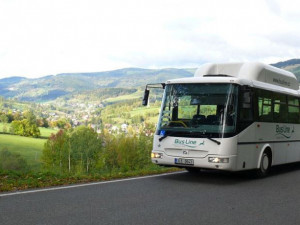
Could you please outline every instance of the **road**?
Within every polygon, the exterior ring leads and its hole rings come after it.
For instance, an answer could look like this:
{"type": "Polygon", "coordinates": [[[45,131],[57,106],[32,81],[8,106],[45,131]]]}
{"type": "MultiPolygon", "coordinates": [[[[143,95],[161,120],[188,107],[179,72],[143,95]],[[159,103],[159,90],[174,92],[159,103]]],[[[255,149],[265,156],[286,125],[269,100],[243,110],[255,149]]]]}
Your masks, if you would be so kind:
{"type": "Polygon", "coordinates": [[[255,179],[247,174],[229,173],[214,171],[207,171],[194,175],[184,172],[159,176],[104,183],[54,190],[40,190],[27,193],[8,195],[0,194],[0,225],[10,225],[63,224],[102,224],[138,225],[159,224],[165,225],[200,224],[235,224],[239,225],[268,224],[293,225],[300,224],[300,163],[286,166],[276,167],[269,178],[261,179],[255,179]]]}

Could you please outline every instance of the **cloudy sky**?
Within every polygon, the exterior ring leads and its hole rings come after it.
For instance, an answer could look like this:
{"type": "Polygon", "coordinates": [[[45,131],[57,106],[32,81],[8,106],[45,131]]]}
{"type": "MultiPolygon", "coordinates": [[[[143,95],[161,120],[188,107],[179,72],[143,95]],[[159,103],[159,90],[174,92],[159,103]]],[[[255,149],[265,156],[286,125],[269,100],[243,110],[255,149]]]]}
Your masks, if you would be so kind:
{"type": "Polygon", "coordinates": [[[225,0],[78,0],[0,0],[0,78],[14,76],[38,77],[48,75],[70,72],[94,72],[129,67],[158,68],[173,67],[196,67],[207,62],[259,61],[267,63],[271,63],[300,57],[300,1],[294,0],[225,0]]]}

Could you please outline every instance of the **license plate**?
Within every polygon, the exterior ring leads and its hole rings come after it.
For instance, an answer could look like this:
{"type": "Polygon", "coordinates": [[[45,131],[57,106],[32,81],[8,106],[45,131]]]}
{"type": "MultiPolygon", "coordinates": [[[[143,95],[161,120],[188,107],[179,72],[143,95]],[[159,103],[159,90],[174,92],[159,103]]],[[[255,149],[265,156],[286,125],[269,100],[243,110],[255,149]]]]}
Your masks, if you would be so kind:
{"type": "Polygon", "coordinates": [[[179,158],[175,158],[175,164],[179,164],[190,165],[194,165],[194,160],[192,159],[179,158]]]}

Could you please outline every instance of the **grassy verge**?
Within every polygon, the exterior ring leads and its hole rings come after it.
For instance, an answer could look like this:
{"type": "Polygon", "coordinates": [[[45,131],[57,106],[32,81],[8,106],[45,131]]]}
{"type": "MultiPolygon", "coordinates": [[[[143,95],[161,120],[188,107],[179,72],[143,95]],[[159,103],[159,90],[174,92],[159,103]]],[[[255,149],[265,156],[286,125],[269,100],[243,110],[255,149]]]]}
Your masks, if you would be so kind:
{"type": "Polygon", "coordinates": [[[57,174],[46,172],[33,172],[25,174],[18,172],[14,172],[0,171],[0,192],[13,191],[22,190],[32,188],[41,188],[45,187],[66,185],[78,183],[83,183],[110,180],[129,177],[149,175],[170,172],[180,171],[180,169],[174,168],[163,168],[153,165],[148,168],[143,169],[135,171],[125,172],[113,171],[115,172],[108,172],[91,175],[75,175],[61,174],[57,174]]]}

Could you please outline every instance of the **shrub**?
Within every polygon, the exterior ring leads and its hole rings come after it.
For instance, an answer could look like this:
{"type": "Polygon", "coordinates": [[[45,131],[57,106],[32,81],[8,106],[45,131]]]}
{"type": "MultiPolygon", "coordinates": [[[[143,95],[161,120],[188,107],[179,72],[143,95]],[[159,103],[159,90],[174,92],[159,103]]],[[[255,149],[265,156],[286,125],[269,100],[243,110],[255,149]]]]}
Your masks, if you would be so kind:
{"type": "Polygon", "coordinates": [[[19,154],[9,152],[7,149],[2,149],[4,150],[0,151],[0,170],[5,170],[10,171],[8,170],[17,171],[27,171],[29,168],[25,159],[19,154]]]}

